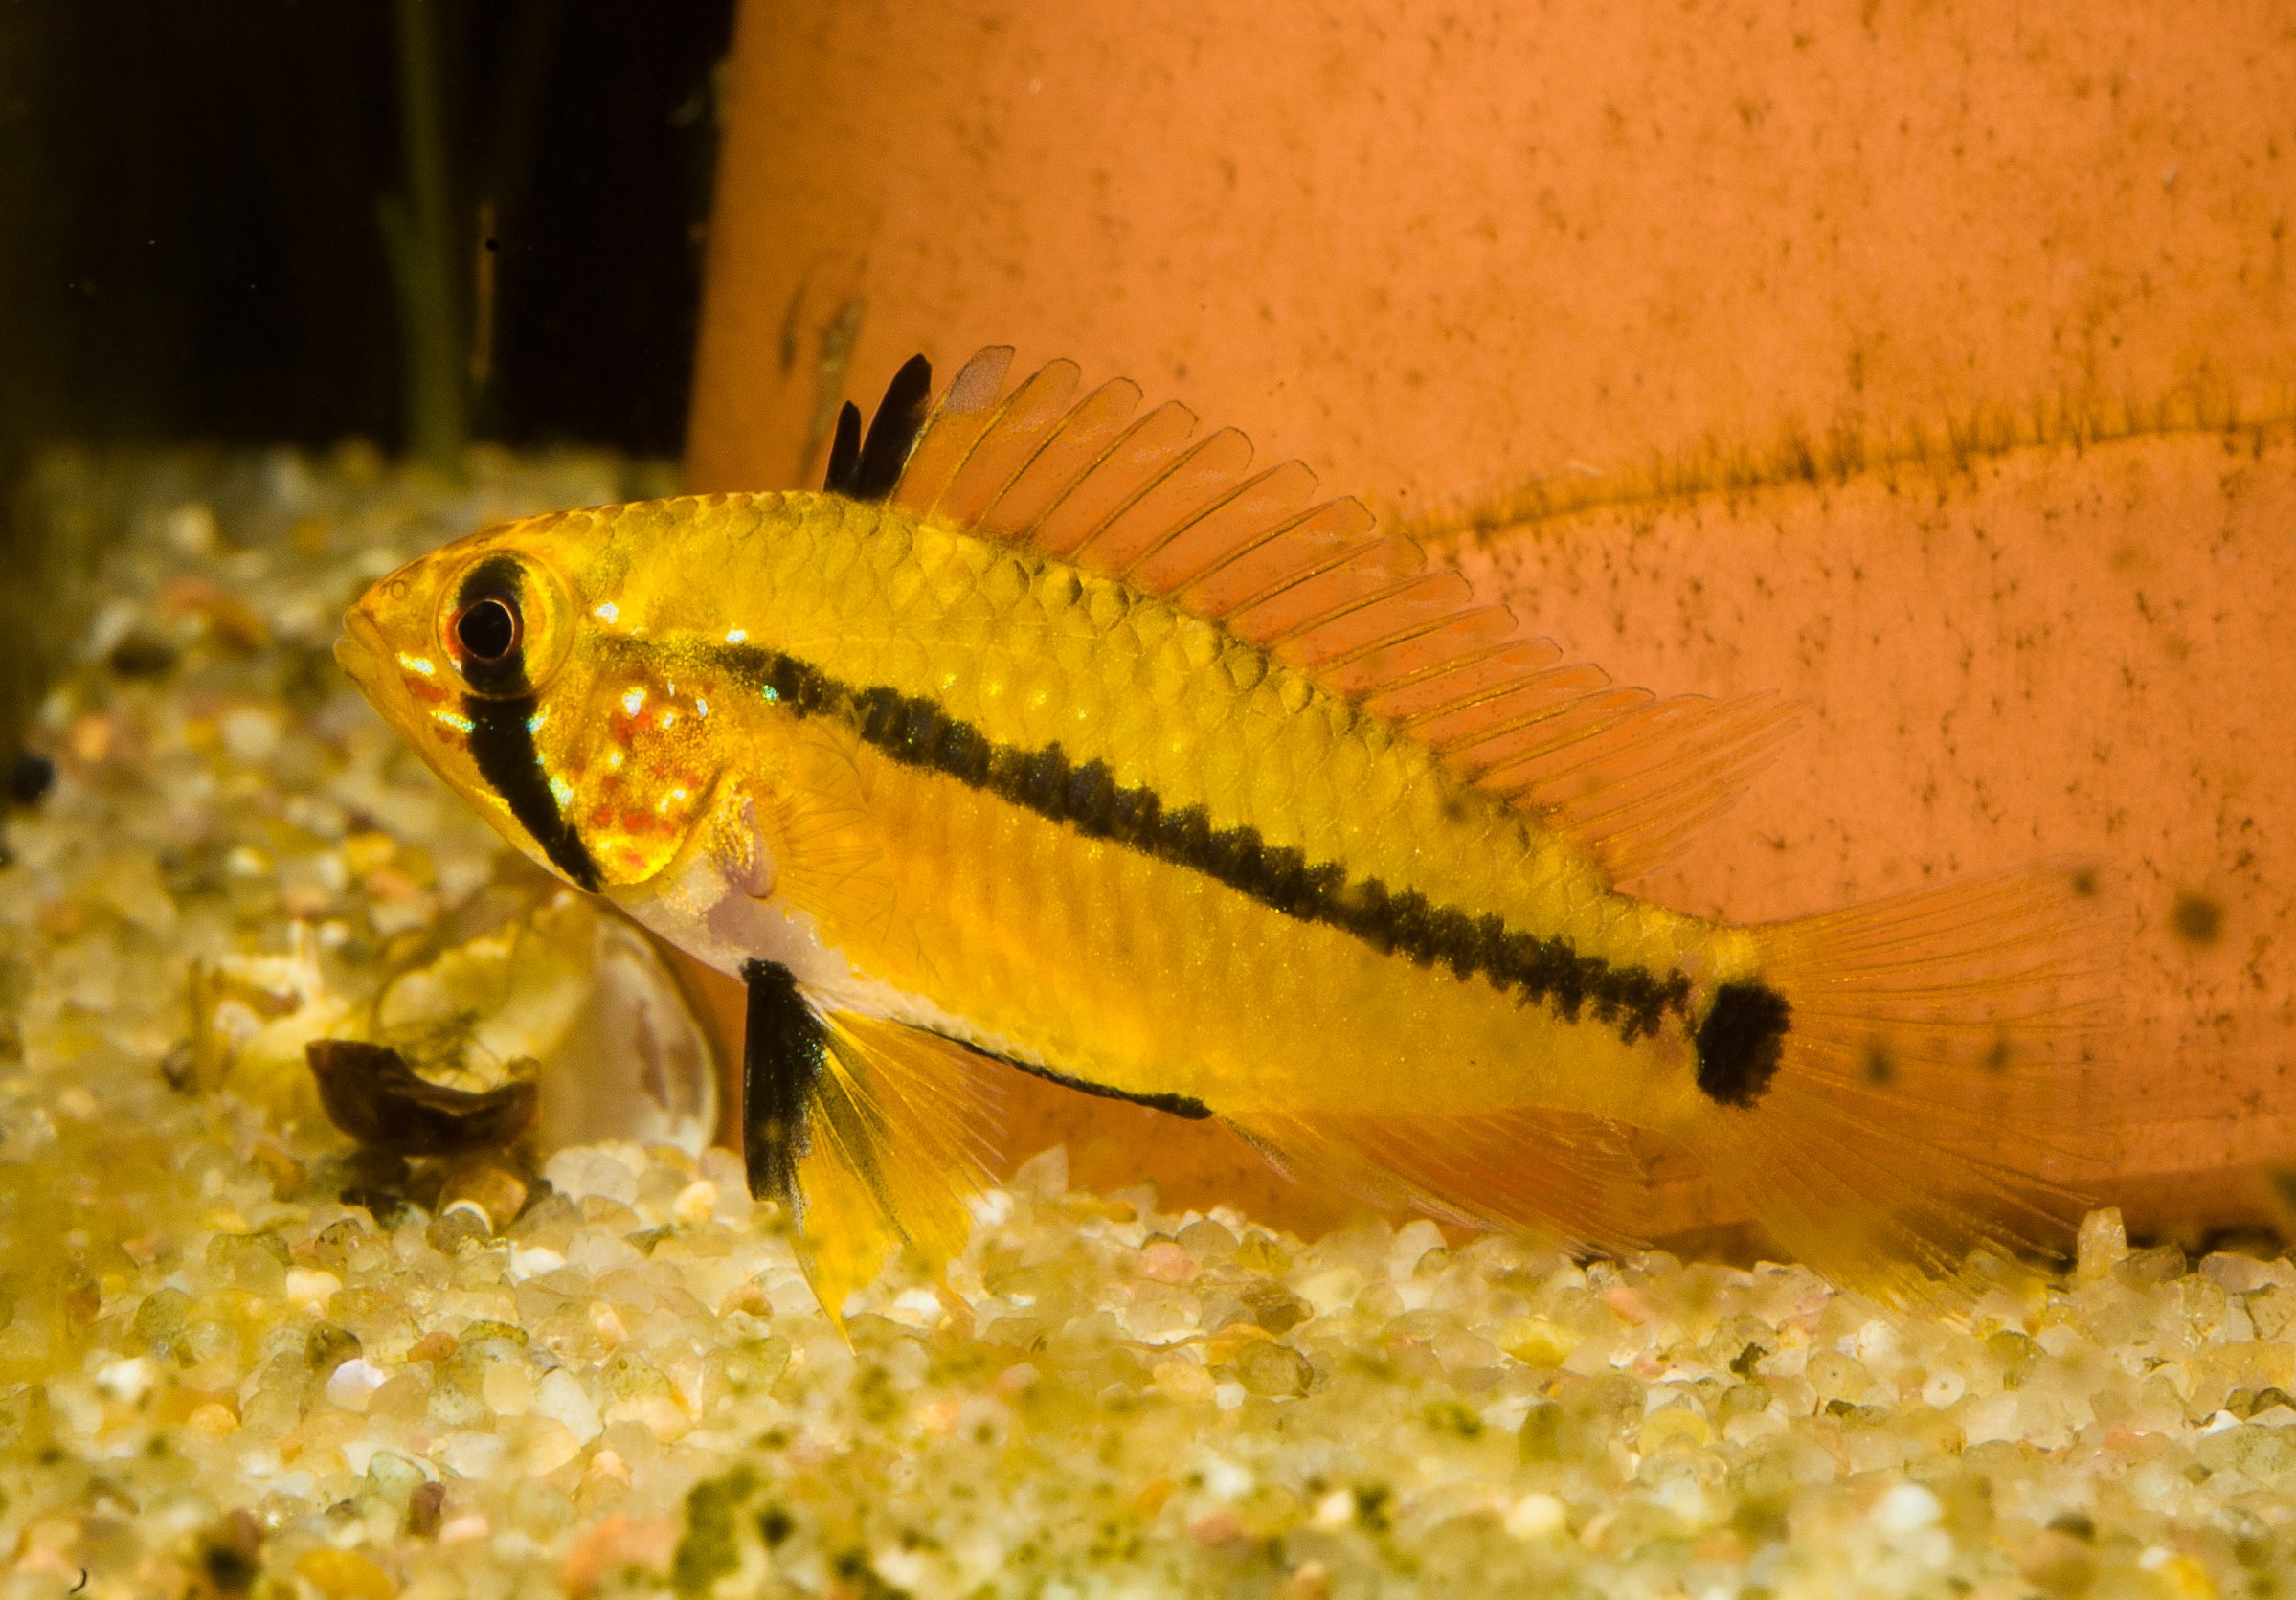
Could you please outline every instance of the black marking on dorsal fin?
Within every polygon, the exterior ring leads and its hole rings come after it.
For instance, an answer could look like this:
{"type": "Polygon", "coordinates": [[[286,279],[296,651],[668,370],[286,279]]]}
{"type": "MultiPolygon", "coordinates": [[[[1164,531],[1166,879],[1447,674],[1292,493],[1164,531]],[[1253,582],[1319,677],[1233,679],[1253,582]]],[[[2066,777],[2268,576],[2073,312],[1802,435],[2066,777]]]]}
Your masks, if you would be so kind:
{"type": "Polygon", "coordinates": [[[1760,982],[1722,983],[1694,1037],[1697,1084],[1716,1103],[1747,1109],[1757,1104],[1781,1065],[1783,1042],[1790,1025],[1791,1005],[1779,991],[1760,982]]]}
{"type": "Polygon", "coordinates": [[[859,501],[884,500],[894,488],[922,430],[928,413],[933,372],[928,360],[920,353],[910,358],[893,376],[870,424],[845,492],[859,501]]]}
{"type": "Polygon", "coordinates": [[[853,481],[860,462],[861,447],[860,413],[854,404],[847,400],[839,413],[824,481],[824,491],[849,496],[853,495],[853,481]]]}
{"type": "Polygon", "coordinates": [[[794,1208],[799,1200],[798,1167],[810,1145],[809,1110],[825,1069],[826,1028],[785,966],[751,959],[742,968],[747,994],[743,1070],[743,1149],[748,1185],[753,1198],[774,1198],[794,1208]]]}

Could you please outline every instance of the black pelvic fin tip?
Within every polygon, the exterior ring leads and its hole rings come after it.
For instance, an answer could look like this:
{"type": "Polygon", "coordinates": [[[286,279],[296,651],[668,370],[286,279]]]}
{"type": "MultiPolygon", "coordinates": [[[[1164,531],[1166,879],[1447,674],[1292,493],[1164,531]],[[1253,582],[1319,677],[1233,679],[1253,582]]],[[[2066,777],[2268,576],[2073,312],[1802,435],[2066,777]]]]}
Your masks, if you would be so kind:
{"type": "Polygon", "coordinates": [[[742,969],[747,997],[745,1020],[743,1137],[746,1174],[753,1198],[772,1198],[793,1206],[798,1200],[797,1166],[809,1146],[808,1108],[825,1064],[825,1030],[787,967],[752,959],[742,969]]]}

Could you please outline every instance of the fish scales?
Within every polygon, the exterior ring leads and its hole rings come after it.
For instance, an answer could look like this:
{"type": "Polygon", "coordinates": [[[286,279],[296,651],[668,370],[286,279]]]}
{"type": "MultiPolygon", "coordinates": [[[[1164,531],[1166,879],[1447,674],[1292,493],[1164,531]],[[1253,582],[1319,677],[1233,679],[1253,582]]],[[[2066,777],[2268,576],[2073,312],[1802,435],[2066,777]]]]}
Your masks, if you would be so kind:
{"type": "MultiPolygon", "coordinates": [[[[616,626],[652,641],[657,704],[664,672],[709,693],[717,738],[731,751],[771,749],[779,710],[755,650],[723,636],[780,639],[785,655],[844,684],[844,705],[813,719],[846,739],[869,803],[844,843],[869,855],[883,893],[822,892],[795,902],[851,960],[1028,1057],[1132,1093],[1174,1093],[1234,1106],[1344,1083],[1346,1103],[1370,1109],[1429,1093],[1413,1070],[1431,1057],[1474,1063],[1443,1096],[1463,1110],[1512,1102],[1544,1071],[1542,1098],[1616,1115],[1652,1092],[1642,1055],[1621,1048],[1624,1022],[1582,999],[1566,1021],[1559,996],[1535,1003],[1482,971],[1468,976],[1266,904],[1196,868],[1121,846],[931,766],[896,759],[862,737],[853,699],[880,689],[925,705],[1000,752],[1058,752],[1069,770],[1103,763],[1113,788],[1153,796],[1163,817],[1200,809],[1211,837],[1249,827],[1264,848],[1338,869],[1340,882],[1503,924],[1619,970],[1674,974],[1713,936],[1709,926],[1605,890],[1586,857],[1467,785],[1298,673],[1157,600],[1052,560],[1028,561],[979,538],[822,496],[767,497],[777,534],[761,539],[755,507],[737,499],[664,507],[701,570],[729,575],[700,596],[672,594],[622,608],[616,626]]],[[[605,540],[655,538],[651,515],[626,535],[602,528],[605,540]]]]}
{"type": "Polygon", "coordinates": [[[1653,701],[1530,640],[1346,501],[1312,504],[1313,478],[1292,465],[1252,477],[1239,434],[1189,439],[1168,407],[1124,428],[1137,390],[1113,384],[1069,409],[1075,372],[1058,363],[1006,393],[1002,351],[986,351],[933,404],[922,360],[905,368],[866,436],[848,407],[823,491],[693,497],[528,519],[462,540],[384,579],[347,618],[344,665],[417,751],[527,853],[772,1001],[751,1010],[806,1037],[750,1041],[754,1067],[812,1061],[801,1081],[760,1080],[751,1170],[799,1214],[801,1249],[832,1313],[900,1247],[943,1256],[962,1235],[962,1197],[988,1181],[997,1074],[1012,1067],[1233,1126],[1285,1166],[1456,1220],[1621,1242],[1637,1231],[1632,1126],[1682,1142],[1791,1246],[1838,1273],[1941,1268],[1969,1244],[2045,1236],[2069,1206],[2040,1153],[2068,1143],[2063,1124],[2026,1144],[2003,1112],[2014,1061],[2029,1082],[2090,1054],[2098,1034],[2076,874],[2032,870],[1765,928],[1691,917],[1618,890],[1727,800],[1784,721],[1763,702],[1653,701]]]}

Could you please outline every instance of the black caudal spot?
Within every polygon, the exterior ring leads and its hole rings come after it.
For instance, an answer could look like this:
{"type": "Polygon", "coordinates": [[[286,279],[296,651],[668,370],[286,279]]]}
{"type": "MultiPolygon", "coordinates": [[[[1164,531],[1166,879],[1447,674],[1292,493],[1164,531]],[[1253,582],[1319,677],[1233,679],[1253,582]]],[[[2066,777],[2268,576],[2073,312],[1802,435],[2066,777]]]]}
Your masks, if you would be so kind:
{"type": "Polygon", "coordinates": [[[1707,1097],[1722,1105],[1752,1107],[1765,1093],[1781,1062],[1783,1042],[1790,1023],[1791,1007],[1783,995],[1760,981],[1722,984],[1707,1014],[1695,1033],[1696,1081],[1707,1097]]]}
{"type": "Polygon", "coordinates": [[[861,419],[858,408],[849,401],[843,405],[838,415],[823,485],[825,491],[850,496],[861,451],[861,419]]]}
{"type": "Polygon", "coordinates": [[[520,620],[513,600],[506,597],[483,596],[462,608],[454,624],[458,643],[472,657],[487,663],[501,662],[519,644],[520,620]]]}
{"type": "MultiPolygon", "coordinates": [[[[1508,930],[1501,918],[1434,904],[1415,890],[1391,891],[1381,879],[1350,879],[1337,863],[1309,863],[1295,847],[1271,845],[1249,824],[1216,829],[1204,806],[1170,808],[1149,785],[1119,786],[1103,761],[1073,762],[1057,743],[1033,750],[996,744],[931,700],[884,687],[854,687],[787,655],[744,645],[726,647],[719,659],[760,695],[800,716],[829,715],[845,722],[868,744],[903,765],[940,773],[1096,840],[1104,840],[1204,875],[1289,916],[1340,930],[1380,952],[1424,967],[1442,966],[1462,980],[1480,976],[1494,986],[1574,1023],[1585,1017],[1631,1043],[1657,1032],[1666,1015],[1688,1016],[1692,989],[1685,975],[1609,963],[1579,953],[1568,940],[1508,930]]],[[[1193,1110],[1176,1105],[1159,1108],[1191,1116],[1193,1110]]]]}
{"type": "Polygon", "coordinates": [[[908,359],[890,381],[861,448],[849,491],[853,498],[870,502],[886,498],[896,485],[925,422],[932,380],[931,365],[920,353],[908,359]]]}

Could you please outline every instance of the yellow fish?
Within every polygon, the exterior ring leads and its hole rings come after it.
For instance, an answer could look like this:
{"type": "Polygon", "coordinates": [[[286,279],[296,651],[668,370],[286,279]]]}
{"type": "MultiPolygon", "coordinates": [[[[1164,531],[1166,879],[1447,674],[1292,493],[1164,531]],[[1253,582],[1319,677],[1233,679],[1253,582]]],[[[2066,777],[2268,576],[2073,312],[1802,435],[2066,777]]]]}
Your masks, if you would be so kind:
{"type": "Polygon", "coordinates": [[[1788,923],[1745,927],[1690,916],[1620,892],[1728,800],[1788,720],[1770,701],[1653,700],[1534,638],[1294,462],[1254,472],[1249,442],[1116,380],[1077,398],[1078,369],[1057,362],[1007,389],[1008,348],[970,361],[935,402],[922,356],[902,369],[867,431],[844,408],[823,491],[700,496],[535,516],[463,538],[378,581],[349,614],[338,659],[398,732],[527,855],[749,986],[744,1136],[752,1189],[791,1206],[806,1268],[831,1315],[904,1244],[941,1259],[963,1243],[967,1197],[988,1181],[999,1079],[1016,1069],[1189,1117],[1219,1116],[1280,1165],[1469,1226],[1545,1228],[1583,1244],[1627,1248],[1642,1237],[1644,1133],[1680,1145],[1790,1249],[1833,1274],[1905,1288],[1976,1245],[2054,1237],[2071,1203],[2049,1174],[2084,1135],[2051,1093],[2097,1037],[2079,945],[2086,881],[2068,871],[1992,877],[1788,923]],[[2060,1111],[2053,1127],[2006,1109],[2036,1083],[2060,1111]]]}

